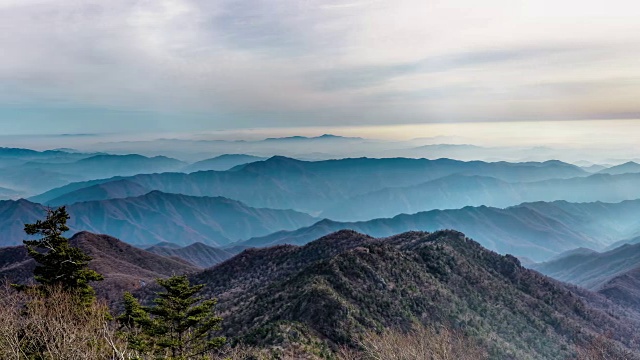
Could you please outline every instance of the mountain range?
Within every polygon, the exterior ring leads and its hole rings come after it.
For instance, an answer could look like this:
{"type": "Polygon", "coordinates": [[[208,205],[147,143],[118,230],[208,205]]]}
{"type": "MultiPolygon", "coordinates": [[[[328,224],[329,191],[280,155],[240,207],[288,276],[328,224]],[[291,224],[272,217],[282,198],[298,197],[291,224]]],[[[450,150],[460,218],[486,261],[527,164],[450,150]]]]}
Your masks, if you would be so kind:
{"type": "MultiPolygon", "coordinates": [[[[71,218],[68,224],[74,232],[86,230],[98,233],[108,233],[132,244],[148,246],[165,241],[186,245],[196,242],[203,242],[214,246],[227,245],[238,240],[268,234],[284,229],[293,230],[313,223],[318,220],[306,214],[288,210],[280,210],[253,208],[239,202],[220,197],[194,197],[177,194],[168,194],[154,191],[141,196],[107,200],[75,203],[66,208],[71,218]]],[[[24,237],[23,228],[25,223],[30,223],[42,218],[46,212],[44,206],[24,200],[16,201],[0,201],[0,215],[5,215],[0,221],[4,230],[0,235],[0,243],[4,246],[20,244],[24,237]]]]}
{"type": "Polygon", "coordinates": [[[615,175],[619,174],[632,173],[640,173],[640,164],[635,162],[631,161],[625,163],[600,170],[599,173],[603,173],[615,175]]]}
{"type": "Polygon", "coordinates": [[[381,237],[412,230],[431,231],[446,229],[456,229],[464,232],[478,241],[484,246],[500,253],[528,257],[537,261],[543,261],[562,252],[580,247],[586,247],[600,249],[617,241],[640,235],[640,223],[637,219],[637,215],[640,211],[640,200],[615,203],[571,203],[564,201],[527,203],[503,209],[483,206],[449,210],[435,210],[408,215],[404,214],[393,217],[359,222],[339,222],[328,220],[322,220],[313,225],[293,231],[284,231],[240,242],[239,245],[260,247],[281,244],[304,244],[317,238],[342,229],[351,229],[377,237],[381,237]]]}
{"type": "Polygon", "coordinates": [[[524,202],[565,200],[573,202],[589,202],[598,201],[615,202],[640,198],[640,173],[626,173],[617,175],[603,174],[590,175],[577,167],[558,162],[512,164],[503,163],[462,162],[443,159],[434,161],[405,159],[348,159],[331,161],[309,162],[280,157],[239,165],[228,171],[202,171],[189,174],[177,173],[146,174],[129,177],[117,177],[70,184],[31,198],[32,201],[54,206],[79,202],[141,195],[153,190],[199,196],[221,196],[241,201],[251,206],[304,211],[316,216],[342,221],[358,221],[438,209],[450,209],[482,205],[498,207],[513,206],[524,202]],[[483,175],[490,172],[503,178],[483,175]],[[532,181],[537,177],[545,180],[532,181]]]}
{"type": "Polygon", "coordinates": [[[595,251],[575,251],[562,257],[538,264],[529,265],[530,267],[544,274],[565,282],[575,284],[590,290],[598,292],[617,302],[626,304],[640,309],[640,244],[626,244],[614,249],[600,253],[595,251]]]}
{"type": "Polygon", "coordinates": [[[102,198],[103,192],[93,196],[91,192],[84,192],[82,196],[72,193],[90,186],[122,180],[133,181],[148,191],[155,190],[197,196],[222,196],[245,202],[251,206],[304,211],[315,214],[350,198],[384,189],[411,186],[455,174],[471,176],[485,176],[489,174],[503,181],[528,181],[558,178],[567,178],[589,175],[577,166],[556,162],[512,164],[505,163],[464,162],[445,159],[434,160],[418,159],[348,159],[310,162],[281,157],[273,157],[267,160],[249,163],[224,172],[204,171],[189,174],[177,173],[149,174],[98,180],[70,184],[30,198],[32,201],[57,206],[69,201],[87,201],[102,198]]]}
{"type": "MultiPolygon", "coordinates": [[[[140,196],[96,201],[77,202],[67,207],[71,217],[70,226],[75,231],[86,230],[101,233],[109,233],[133,244],[147,246],[169,241],[184,247],[197,241],[217,248],[224,247],[260,247],[286,243],[291,244],[303,244],[335,231],[346,229],[352,229],[378,237],[411,230],[432,231],[444,229],[458,229],[474,237],[484,246],[492,250],[538,261],[545,261],[565,251],[583,247],[601,250],[620,241],[629,241],[640,236],[640,223],[636,220],[640,209],[640,200],[611,203],[571,203],[564,201],[527,203],[505,208],[481,206],[447,210],[437,210],[357,222],[339,222],[326,219],[322,220],[290,210],[256,209],[239,202],[219,197],[197,197],[154,191],[140,196]]],[[[44,214],[44,206],[24,200],[0,202],[0,215],[5,214],[2,222],[4,229],[0,245],[19,245],[23,237],[22,224],[35,221],[44,214]]]]}
{"type": "Polygon", "coordinates": [[[530,182],[508,182],[491,177],[452,175],[416,185],[404,187],[392,187],[348,198],[323,211],[319,216],[338,220],[349,221],[367,220],[378,217],[388,217],[404,213],[412,213],[435,209],[447,209],[481,205],[501,207],[516,205],[524,202],[565,200],[572,202],[591,202],[595,201],[616,202],[640,198],[640,189],[637,185],[640,181],[640,173],[625,173],[620,175],[598,174],[585,177],[578,177],[566,179],[554,179],[530,182]]]}
{"type": "Polygon", "coordinates": [[[161,156],[157,156],[152,158],[134,154],[126,155],[94,154],[70,153],[60,151],[40,152],[29,151],[22,149],[13,149],[9,154],[25,154],[19,157],[9,157],[9,161],[3,162],[2,152],[0,152],[0,186],[6,187],[25,194],[35,194],[74,182],[116,176],[129,176],[144,173],[154,173],[172,171],[177,171],[184,168],[187,164],[178,160],[161,156]]]}
{"type": "Polygon", "coordinates": [[[266,160],[268,158],[242,154],[225,154],[216,157],[199,161],[187,166],[182,170],[187,173],[202,171],[207,171],[211,170],[220,171],[225,171],[240,165],[242,165],[253,162],[266,160]]]}

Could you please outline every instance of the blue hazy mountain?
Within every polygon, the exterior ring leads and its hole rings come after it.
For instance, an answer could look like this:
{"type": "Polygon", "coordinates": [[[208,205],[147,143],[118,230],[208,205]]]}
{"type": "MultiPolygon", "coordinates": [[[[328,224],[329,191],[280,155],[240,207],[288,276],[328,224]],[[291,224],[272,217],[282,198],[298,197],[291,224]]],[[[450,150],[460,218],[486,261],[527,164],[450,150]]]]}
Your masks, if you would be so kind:
{"type": "MultiPolygon", "coordinates": [[[[249,163],[224,172],[205,171],[188,174],[172,173],[136,175],[125,179],[136,183],[148,190],[154,190],[198,196],[222,196],[242,201],[252,206],[297,210],[317,213],[352,197],[388,188],[407,187],[455,174],[466,176],[486,176],[490,173],[496,179],[507,182],[529,181],[584,176],[589,174],[576,166],[559,162],[529,163],[518,164],[506,163],[465,162],[446,159],[433,160],[396,158],[392,159],[371,159],[367,158],[321,161],[316,162],[302,161],[284,157],[273,157],[267,160],[249,163]]],[[[93,185],[124,179],[118,177],[71,184],[54,189],[30,199],[37,202],[58,205],[62,203],[52,201],[63,196],[77,200],[95,200],[87,193],[85,197],[67,194],[93,185]]]]}
{"type": "Polygon", "coordinates": [[[172,171],[176,171],[182,168],[187,164],[178,160],[160,156],[152,158],[134,154],[124,155],[68,153],[60,151],[37,152],[24,149],[4,149],[10,161],[6,161],[2,164],[3,159],[0,150],[0,187],[8,188],[20,193],[32,195],[74,182],[116,176],[130,176],[142,173],[154,173],[172,171]]]}
{"type": "Polygon", "coordinates": [[[404,213],[413,213],[435,209],[447,209],[483,205],[501,207],[516,205],[524,202],[564,200],[574,202],[591,202],[595,201],[616,202],[640,198],[640,189],[637,185],[640,181],[640,173],[626,173],[618,175],[601,174],[567,179],[555,179],[531,182],[509,182],[489,177],[454,175],[426,182],[422,184],[403,187],[392,187],[348,198],[324,210],[319,216],[344,221],[358,221],[382,217],[389,217],[404,213]]]}
{"type": "Polygon", "coordinates": [[[613,175],[629,173],[640,173],[640,164],[635,162],[631,161],[615,166],[614,166],[600,170],[599,173],[606,174],[611,174],[613,175]]]}
{"type": "Polygon", "coordinates": [[[598,292],[619,303],[640,308],[640,244],[626,244],[604,252],[584,251],[576,252],[547,262],[530,265],[530,267],[544,274],[559,280],[581,286],[587,289],[598,292]]]}
{"type": "Polygon", "coordinates": [[[399,215],[394,217],[357,222],[342,222],[323,220],[310,226],[293,231],[284,231],[240,242],[238,245],[262,247],[280,244],[303,244],[335,231],[350,229],[377,237],[383,237],[406,231],[434,231],[444,229],[456,229],[472,236],[484,246],[492,250],[530,258],[536,261],[543,261],[565,251],[581,247],[600,249],[619,240],[640,235],[640,224],[637,220],[637,215],[640,211],[640,200],[617,203],[570,203],[565,201],[528,203],[503,209],[483,206],[449,210],[436,210],[409,215],[399,215]]]}
{"type": "Polygon", "coordinates": [[[211,170],[220,171],[225,171],[237,166],[253,162],[266,160],[266,158],[256,156],[241,154],[225,154],[216,157],[199,161],[189,165],[184,168],[183,171],[189,173],[199,171],[207,171],[211,170]]]}
{"type": "MultiPolygon", "coordinates": [[[[69,225],[73,232],[86,230],[96,233],[108,233],[132,244],[147,246],[161,242],[172,242],[183,246],[196,242],[201,242],[215,246],[226,245],[238,240],[267,234],[282,230],[293,230],[313,223],[318,220],[306,214],[288,210],[276,210],[250,207],[240,202],[220,197],[194,197],[177,194],[168,194],[154,191],[142,196],[98,201],[82,202],[67,206],[70,217],[69,225]]],[[[3,231],[0,235],[0,246],[19,245],[24,237],[23,227],[25,223],[29,223],[42,218],[46,212],[44,206],[24,200],[0,202],[0,214],[3,231]]]]}
{"type": "Polygon", "coordinates": [[[229,259],[234,256],[237,252],[210,246],[200,242],[197,242],[183,247],[157,244],[146,249],[148,251],[160,255],[170,257],[177,257],[202,268],[207,268],[215,265],[229,259]]]}

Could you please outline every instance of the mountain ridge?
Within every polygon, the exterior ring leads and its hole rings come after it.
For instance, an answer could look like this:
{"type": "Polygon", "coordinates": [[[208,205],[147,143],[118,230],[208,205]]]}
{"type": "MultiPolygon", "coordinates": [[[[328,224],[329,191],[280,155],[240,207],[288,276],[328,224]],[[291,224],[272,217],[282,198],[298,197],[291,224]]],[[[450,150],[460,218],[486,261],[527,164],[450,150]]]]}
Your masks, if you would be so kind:
{"type": "Polygon", "coordinates": [[[635,219],[636,215],[640,210],[640,200],[630,200],[617,203],[570,203],[565,201],[525,203],[515,206],[500,208],[483,206],[446,210],[434,210],[412,214],[401,214],[393,217],[354,222],[342,222],[325,219],[310,226],[293,231],[283,231],[262,237],[242,241],[237,245],[254,246],[266,246],[287,243],[299,245],[341,229],[350,229],[380,237],[411,230],[432,231],[444,229],[457,229],[468,234],[490,250],[522,256],[530,257],[534,260],[543,261],[562,252],[580,247],[601,248],[620,239],[624,239],[640,231],[640,226],[635,219]]]}
{"type": "MultiPolygon", "coordinates": [[[[179,194],[165,193],[155,190],[140,196],[126,198],[97,201],[79,202],[66,207],[71,218],[68,224],[73,231],[85,230],[100,233],[108,233],[137,245],[150,245],[165,241],[173,242],[184,245],[199,241],[214,245],[225,245],[237,240],[250,237],[254,234],[267,234],[283,229],[294,229],[313,223],[316,219],[307,214],[293,211],[250,207],[243,203],[222,197],[196,197],[179,194]]],[[[4,219],[5,232],[1,235],[0,244],[7,245],[19,244],[23,237],[23,225],[42,218],[46,212],[44,206],[25,200],[17,201],[0,201],[0,214],[7,212],[12,215],[4,219]]]]}
{"type": "Polygon", "coordinates": [[[227,315],[225,333],[250,344],[284,346],[299,342],[304,346],[337,347],[341,345],[354,346],[363,331],[374,328],[409,328],[416,323],[457,328],[488,346],[493,359],[565,359],[571,356],[573,344],[582,343],[604,331],[611,330],[612,340],[622,346],[632,346],[638,315],[631,312],[624,318],[622,309],[598,295],[562,284],[522,267],[517,259],[511,256],[502,256],[487,250],[457,231],[440,231],[433,233],[411,232],[380,239],[350,231],[338,231],[302,246],[280,245],[269,248],[246,250],[233,258],[193,276],[195,282],[206,284],[205,293],[218,296],[220,311],[227,315]]]}
{"type": "MultiPolygon", "coordinates": [[[[123,178],[136,183],[147,189],[198,196],[223,196],[242,201],[252,206],[296,210],[315,213],[351,197],[386,188],[416,185],[431,180],[458,173],[485,176],[489,174],[504,181],[514,181],[542,179],[557,177],[586,176],[586,172],[573,165],[563,163],[560,171],[557,164],[530,163],[526,165],[502,162],[490,163],[477,161],[467,162],[445,159],[434,160],[401,158],[383,159],[357,158],[310,162],[275,155],[267,160],[240,165],[230,171],[204,171],[187,174],[175,173],[147,174],[123,178]]],[[[116,180],[122,180],[123,176],[110,179],[101,179],[83,183],[74,183],[48,191],[32,198],[35,202],[50,203],[54,199],[85,187],[116,180]]]]}

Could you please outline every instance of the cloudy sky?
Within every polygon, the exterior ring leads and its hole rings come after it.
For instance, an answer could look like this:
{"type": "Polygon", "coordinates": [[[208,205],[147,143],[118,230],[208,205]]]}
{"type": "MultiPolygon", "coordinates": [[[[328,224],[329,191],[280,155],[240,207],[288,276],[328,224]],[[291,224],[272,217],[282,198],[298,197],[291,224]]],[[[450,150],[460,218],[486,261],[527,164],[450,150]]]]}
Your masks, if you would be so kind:
{"type": "MultiPolygon", "coordinates": [[[[499,122],[563,121],[591,119],[640,119],[640,4],[630,0],[355,0],[351,1],[311,0],[0,0],[0,133],[5,134],[194,131],[256,128],[347,127],[388,127],[403,124],[464,124],[499,122]]],[[[566,123],[565,132],[581,123],[566,123]]]]}

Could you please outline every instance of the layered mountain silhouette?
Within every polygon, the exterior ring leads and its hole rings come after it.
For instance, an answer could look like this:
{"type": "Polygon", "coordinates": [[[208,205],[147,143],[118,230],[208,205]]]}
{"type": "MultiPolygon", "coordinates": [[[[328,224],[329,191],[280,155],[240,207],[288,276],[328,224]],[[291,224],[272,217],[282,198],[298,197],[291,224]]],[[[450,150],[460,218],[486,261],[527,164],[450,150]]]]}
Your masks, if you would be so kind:
{"type": "Polygon", "coordinates": [[[640,173],[640,164],[635,162],[631,161],[619,165],[600,170],[599,173],[603,173],[615,175],[619,174],[632,173],[640,173]]]}
{"type": "Polygon", "coordinates": [[[574,202],[590,202],[597,201],[616,202],[640,198],[640,189],[637,185],[640,181],[640,173],[618,175],[598,174],[587,177],[579,177],[568,179],[556,179],[532,182],[524,182],[512,183],[489,177],[453,175],[413,186],[388,188],[377,191],[348,198],[323,211],[319,216],[333,219],[350,221],[365,220],[378,217],[388,217],[403,213],[412,213],[435,209],[447,209],[482,205],[500,207],[515,205],[523,202],[564,200],[574,202]]]}
{"type": "MultiPolygon", "coordinates": [[[[506,208],[498,208],[482,206],[448,210],[437,210],[360,222],[320,221],[306,214],[289,210],[255,209],[239,202],[223,198],[195,197],[155,191],[138,197],[76,203],[67,207],[72,217],[70,224],[75,231],[86,230],[102,233],[110,233],[133,244],[147,246],[163,242],[170,242],[185,246],[195,242],[202,242],[214,247],[261,247],[284,243],[303,244],[335,231],[343,229],[352,229],[375,236],[389,236],[395,233],[413,230],[432,231],[443,229],[461,229],[491,250],[529,258],[535,261],[545,261],[565,251],[581,247],[603,249],[614,243],[640,236],[640,225],[636,219],[640,209],[640,200],[615,203],[570,203],[565,201],[528,203],[506,208]]],[[[0,238],[2,245],[18,245],[23,238],[22,225],[42,217],[45,209],[40,205],[21,200],[0,202],[0,213],[6,212],[4,231],[0,238]]]]}
{"type": "Polygon", "coordinates": [[[100,183],[80,189],[76,191],[65,194],[46,203],[51,204],[72,204],[77,202],[103,200],[115,199],[139,196],[149,193],[150,190],[132,181],[123,179],[104,183],[100,183]]]}
{"type": "Polygon", "coordinates": [[[542,273],[562,281],[578,285],[587,289],[598,292],[617,302],[635,307],[640,310],[640,244],[627,244],[612,250],[600,253],[592,251],[585,251],[575,252],[544,263],[530,265],[530,267],[542,273]]]}
{"type": "MultiPolygon", "coordinates": [[[[215,246],[226,245],[238,240],[272,233],[284,229],[293,230],[313,223],[318,220],[306,214],[288,210],[278,210],[253,208],[239,202],[220,197],[197,197],[153,191],[142,196],[119,199],[76,203],[67,207],[71,219],[68,223],[73,232],[85,230],[97,233],[108,233],[132,244],[149,246],[164,241],[172,242],[183,246],[196,242],[203,242],[215,246]]],[[[25,223],[31,223],[45,215],[45,207],[25,200],[0,202],[0,214],[6,214],[2,221],[4,231],[0,235],[0,245],[19,245],[24,237],[23,228],[25,223]]]]}
{"type": "MultiPolygon", "coordinates": [[[[20,158],[10,158],[11,162],[5,163],[0,174],[0,185],[26,193],[35,194],[74,182],[117,176],[130,176],[143,173],[155,173],[181,170],[186,164],[178,160],[161,156],[147,157],[135,154],[127,155],[93,154],[69,153],[57,151],[39,153],[28,150],[17,149],[25,152],[26,155],[20,158]]],[[[2,163],[2,157],[0,153],[0,166],[2,163]]]]}
{"type": "Polygon", "coordinates": [[[211,170],[220,171],[225,171],[233,168],[237,166],[253,162],[266,160],[268,158],[242,154],[224,154],[214,158],[202,160],[194,163],[184,168],[183,171],[188,173],[200,171],[207,171],[211,170]]]}
{"type": "Polygon", "coordinates": [[[36,161],[52,163],[60,163],[71,162],[96,155],[99,153],[83,153],[74,151],[56,150],[37,151],[29,149],[0,147],[0,167],[4,167],[22,164],[33,161],[36,161]]]}
{"type": "MultiPolygon", "coordinates": [[[[81,248],[84,252],[92,257],[89,267],[104,275],[105,280],[94,284],[99,296],[110,301],[119,301],[124,291],[133,291],[141,288],[151,283],[156,279],[170,276],[196,272],[200,268],[181,259],[166,257],[134,247],[108,235],[99,235],[86,232],[79,232],[70,239],[71,245],[81,248]]],[[[6,279],[14,283],[26,284],[32,281],[33,273],[36,263],[27,254],[26,249],[22,246],[0,248],[0,279],[6,279]]]]}
{"type": "Polygon", "coordinates": [[[440,209],[453,209],[468,206],[476,206],[483,205],[499,207],[503,207],[521,203],[526,194],[521,192],[518,185],[490,177],[476,176],[451,175],[421,184],[408,187],[392,187],[353,197],[343,200],[323,211],[320,216],[332,219],[348,221],[357,221],[383,217],[389,217],[404,213],[411,214],[427,210],[440,209]]]}
{"type": "MultiPolygon", "coordinates": [[[[124,179],[136,183],[146,189],[197,196],[222,196],[242,201],[251,206],[285,209],[293,209],[315,213],[333,206],[349,198],[388,188],[412,186],[453,174],[490,176],[503,181],[530,181],[557,178],[567,178],[589,175],[585,171],[576,166],[559,162],[531,163],[516,164],[508,163],[464,162],[446,159],[433,160],[396,158],[392,159],[372,159],[366,158],[334,160],[311,162],[282,157],[273,157],[267,160],[249,163],[225,172],[205,171],[188,174],[173,173],[138,175],[124,179]]],[[[89,192],[81,196],[68,194],[86,187],[123,179],[123,177],[70,184],[44,193],[30,199],[36,202],[61,206],[60,199],[82,201],[96,200],[89,192]]]]}
{"type": "Polygon", "coordinates": [[[545,260],[562,252],[580,247],[601,248],[616,241],[638,235],[640,231],[640,224],[637,220],[637,215],[640,211],[640,200],[617,203],[570,203],[565,201],[528,203],[503,209],[483,206],[449,210],[435,210],[408,215],[400,215],[393,217],[360,222],[339,222],[328,220],[321,221],[311,226],[289,232],[285,231],[241,242],[240,245],[261,247],[279,244],[304,244],[317,238],[342,229],[350,229],[379,237],[412,230],[431,231],[443,229],[457,229],[466,233],[491,250],[530,258],[537,261],[545,260]]]}
{"type": "Polygon", "coordinates": [[[0,247],[18,245],[22,244],[22,240],[26,238],[24,230],[24,224],[33,222],[46,216],[46,209],[42,205],[33,203],[23,199],[20,199],[15,201],[11,200],[4,201],[0,201],[0,227],[3,231],[0,231],[0,247]]]}
{"type": "Polygon", "coordinates": [[[4,187],[9,188],[24,194],[36,194],[56,187],[65,185],[78,180],[87,179],[83,176],[79,177],[69,174],[65,174],[54,170],[44,169],[37,167],[18,165],[19,166],[8,167],[0,169],[0,185],[4,187]]]}
{"type": "Polygon", "coordinates": [[[238,253],[238,251],[231,249],[223,249],[209,246],[200,242],[199,242],[183,247],[175,246],[175,244],[161,243],[147,248],[146,250],[153,253],[169,257],[176,257],[187,261],[192,264],[196,265],[203,268],[207,268],[222,262],[232,257],[238,253]]]}
{"type": "Polygon", "coordinates": [[[587,343],[597,334],[608,332],[614,342],[623,348],[632,345],[638,323],[638,314],[613,305],[597,294],[564,285],[525,268],[513,256],[501,256],[485,249],[459,232],[447,231],[432,233],[411,232],[382,239],[377,239],[351,231],[339,231],[301,247],[289,245],[247,250],[233,258],[193,276],[194,282],[206,284],[205,293],[219,298],[219,310],[225,314],[225,333],[244,342],[285,346],[297,343],[333,346],[356,344],[360,332],[380,328],[410,328],[415,322],[456,328],[475,338],[489,348],[493,358],[506,359],[565,359],[572,356],[574,345],[587,343]]]}

